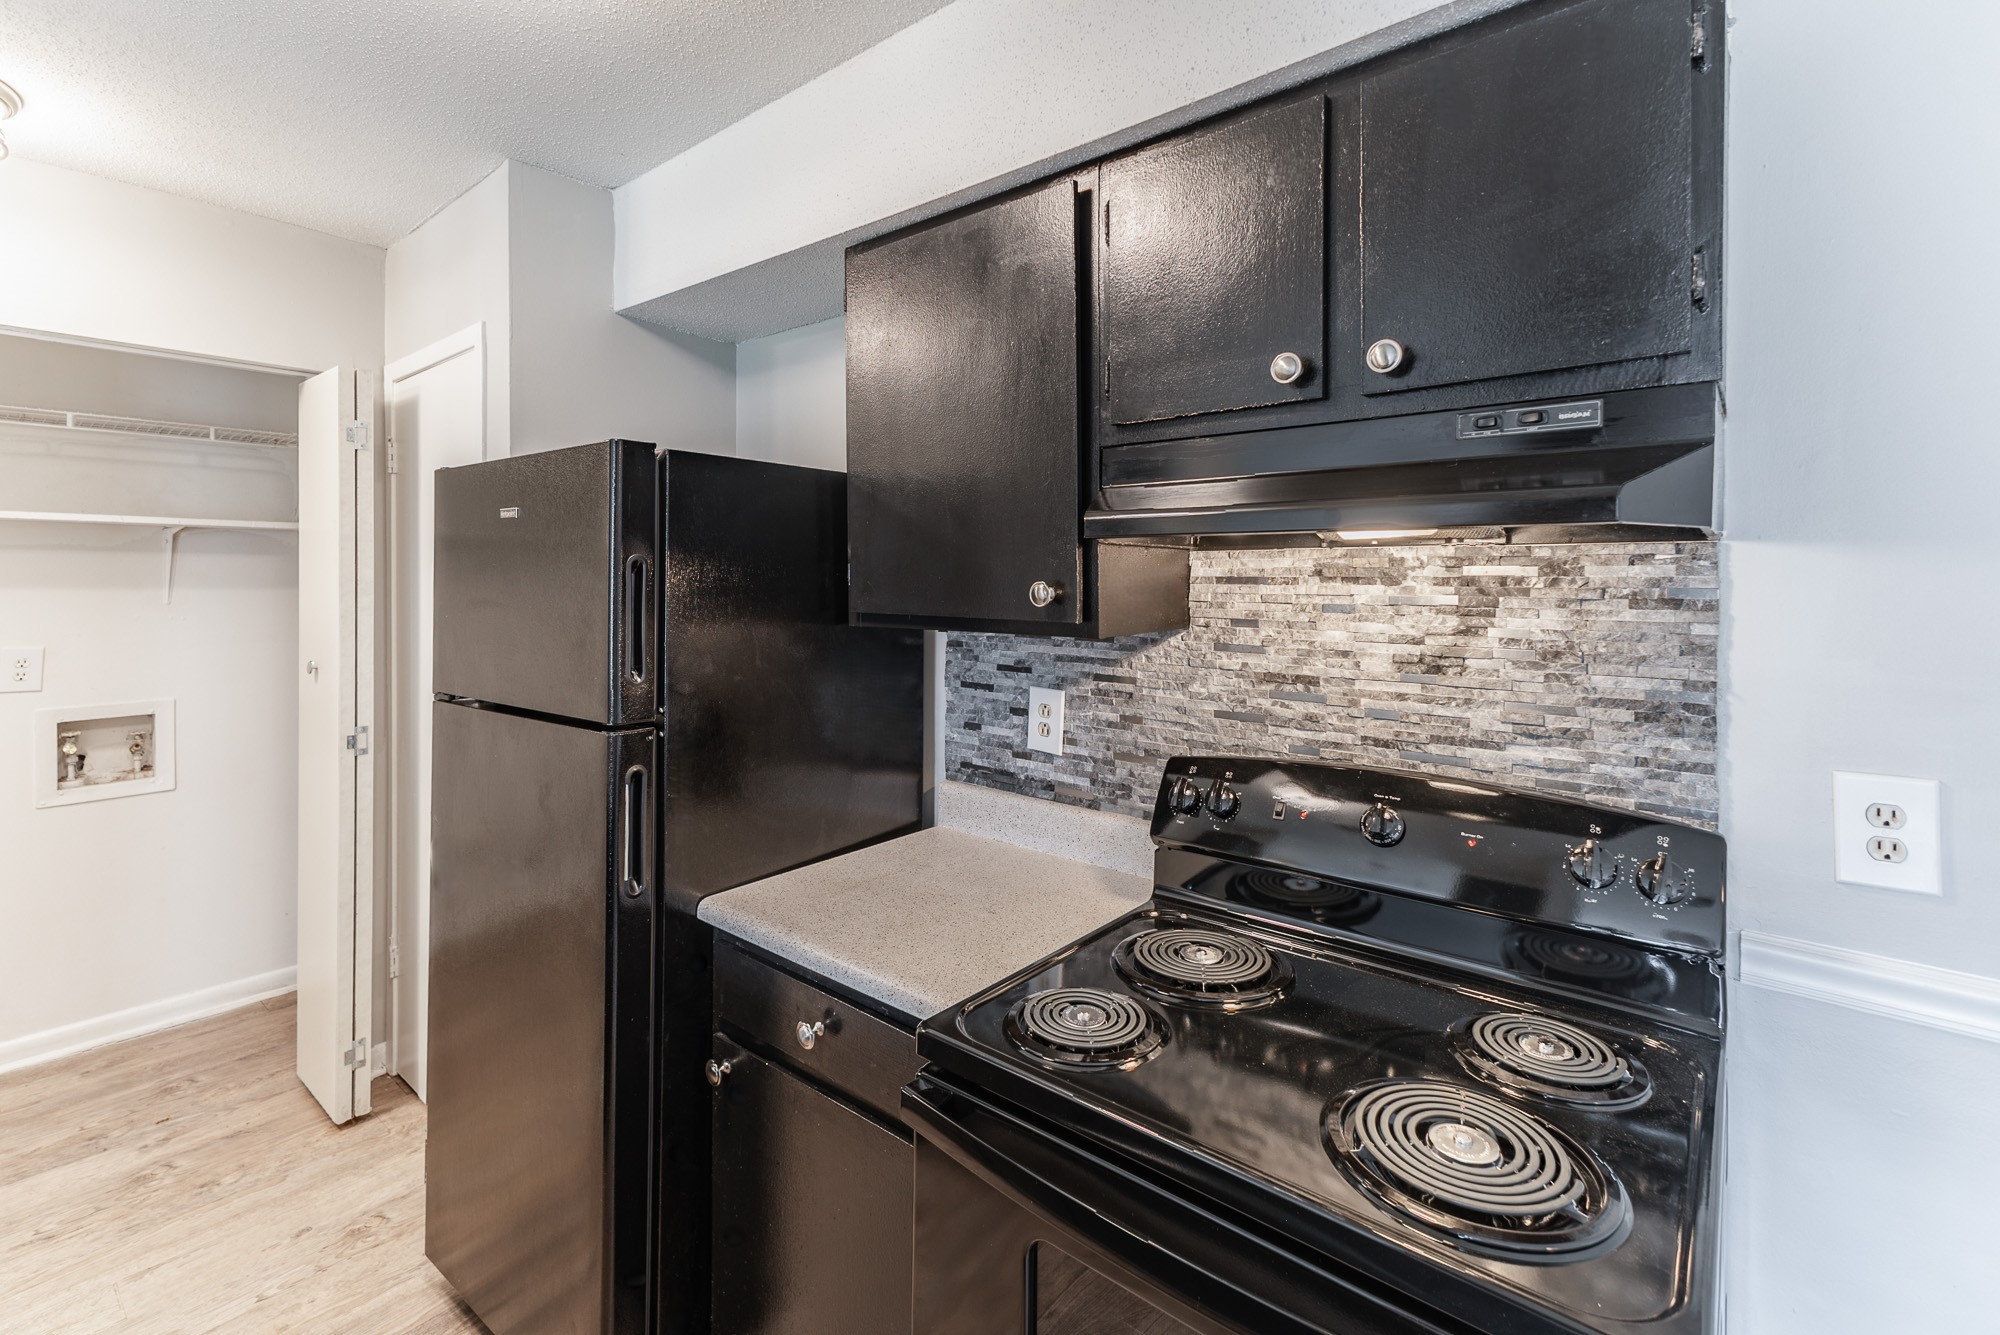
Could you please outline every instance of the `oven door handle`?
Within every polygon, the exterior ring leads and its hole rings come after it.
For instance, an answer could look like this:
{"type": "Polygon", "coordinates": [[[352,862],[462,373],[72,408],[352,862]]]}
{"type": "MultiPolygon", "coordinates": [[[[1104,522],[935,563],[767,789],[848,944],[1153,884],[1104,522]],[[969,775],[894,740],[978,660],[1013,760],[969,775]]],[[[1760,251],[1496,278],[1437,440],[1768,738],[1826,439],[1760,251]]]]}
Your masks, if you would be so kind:
{"type": "Polygon", "coordinates": [[[902,1116],[918,1135],[1027,1212],[1086,1245],[1142,1288],[1161,1288],[1221,1331],[1254,1331],[1258,1335],[1476,1335],[1471,1329],[1273,1247],[1239,1226],[1069,1141],[1059,1142],[1013,1112],[927,1073],[902,1091],[902,1116]]]}

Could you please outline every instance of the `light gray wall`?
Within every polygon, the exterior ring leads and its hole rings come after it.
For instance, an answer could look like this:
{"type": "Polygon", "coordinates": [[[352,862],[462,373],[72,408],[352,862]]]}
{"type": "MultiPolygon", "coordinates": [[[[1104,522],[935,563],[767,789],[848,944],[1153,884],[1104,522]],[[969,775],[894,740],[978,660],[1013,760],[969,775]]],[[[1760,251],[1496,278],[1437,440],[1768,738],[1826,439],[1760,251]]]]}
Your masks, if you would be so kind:
{"type": "Polygon", "coordinates": [[[735,447],[734,360],[730,346],[643,325],[614,313],[611,302],[613,235],[611,193],[519,163],[509,163],[507,212],[511,398],[510,452],[523,453],[618,437],[713,453],[730,453],[735,447]]]}
{"type": "Polygon", "coordinates": [[[736,345],[736,452],[745,457],[845,471],[846,461],[844,347],[844,316],[736,345]]]}
{"type": "Polygon", "coordinates": [[[511,164],[505,164],[388,249],[385,270],[385,363],[392,364],[474,324],[483,323],[486,397],[485,452],[488,458],[508,454],[510,438],[511,293],[509,283],[508,175],[511,164]]]}
{"type": "MultiPolygon", "coordinates": [[[[1986,533],[2000,471],[1991,422],[1993,312],[2000,307],[2000,254],[1991,237],[2000,202],[2000,104],[1990,54],[2000,48],[2000,8],[1980,0],[1942,0],[1894,12],[1855,0],[1737,0],[1731,32],[1728,181],[1722,802],[1731,855],[1731,925],[1992,976],[2000,973],[2000,902],[1986,839],[2000,795],[2000,702],[1990,666],[2000,654],[2000,562],[1986,533]],[[1946,895],[1936,899],[1836,885],[1832,873],[1829,773],[1837,767],[1943,780],[1946,895]]],[[[2000,1158],[1983,1149],[2000,1083],[2000,1046],[1739,986],[1731,1029],[1733,1322],[1737,1335],[1991,1330],[1989,1223],[2000,1188],[2000,1158]]]]}

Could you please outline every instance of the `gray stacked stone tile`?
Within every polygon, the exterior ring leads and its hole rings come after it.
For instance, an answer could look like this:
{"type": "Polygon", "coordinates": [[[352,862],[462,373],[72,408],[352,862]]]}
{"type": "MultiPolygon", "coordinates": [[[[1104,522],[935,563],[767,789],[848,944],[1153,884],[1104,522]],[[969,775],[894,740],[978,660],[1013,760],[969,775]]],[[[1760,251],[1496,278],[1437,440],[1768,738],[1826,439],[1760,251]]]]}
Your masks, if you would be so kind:
{"type": "Polygon", "coordinates": [[[953,632],[946,648],[946,768],[951,778],[1093,808],[1148,815],[1165,759],[1188,753],[1297,757],[1478,779],[1712,826],[1715,820],[1718,588],[1715,544],[1697,543],[1518,546],[1449,545],[1194,553],[1189,630],[1099,642],[953,632]],[[1066,691],[1064,754],[1056,758],[1025,747],[1026,698],[1032,684],[1066,691]]]}

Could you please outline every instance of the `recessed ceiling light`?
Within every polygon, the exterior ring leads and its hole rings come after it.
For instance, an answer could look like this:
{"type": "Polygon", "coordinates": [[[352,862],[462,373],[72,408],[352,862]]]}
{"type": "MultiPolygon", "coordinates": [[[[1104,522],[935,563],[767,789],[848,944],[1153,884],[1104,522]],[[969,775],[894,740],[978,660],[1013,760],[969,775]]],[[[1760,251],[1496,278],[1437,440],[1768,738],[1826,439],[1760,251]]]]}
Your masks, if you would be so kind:
{"type": "MultiPolygon", "coordinates": [[[[10,84],[0,81],[0,123],[11,118],[19,112],[24,104],[21,95],[10,84]]],[[[4,136],[0,134],[0,160],[4,160],[9,152],[4,136]]]]}

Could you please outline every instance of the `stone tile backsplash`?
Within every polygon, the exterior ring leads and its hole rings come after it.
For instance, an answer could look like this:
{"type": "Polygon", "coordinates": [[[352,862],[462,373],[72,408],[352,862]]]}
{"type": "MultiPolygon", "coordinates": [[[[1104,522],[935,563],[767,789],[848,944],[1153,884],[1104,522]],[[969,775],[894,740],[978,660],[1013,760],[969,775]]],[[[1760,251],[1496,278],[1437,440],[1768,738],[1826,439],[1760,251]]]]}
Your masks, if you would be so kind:
{"type": "Polygon", "coordinates": [[[1190,629],[1100,642],[952,632],[946,646],[946,777],[1098,809],[1149,816],[1163,761],[1174,754],[1201,753],[1303,757],[1472,778],[1710,825],[1715,822],[1718,584],[1714,543],[1516,546],[1447,545],[1194,553],[1190,629]],[[1024,743],[1028,686],[1067,691],[1064,755],[1030,752],[1024,743]]]}

